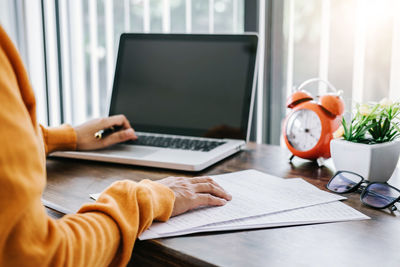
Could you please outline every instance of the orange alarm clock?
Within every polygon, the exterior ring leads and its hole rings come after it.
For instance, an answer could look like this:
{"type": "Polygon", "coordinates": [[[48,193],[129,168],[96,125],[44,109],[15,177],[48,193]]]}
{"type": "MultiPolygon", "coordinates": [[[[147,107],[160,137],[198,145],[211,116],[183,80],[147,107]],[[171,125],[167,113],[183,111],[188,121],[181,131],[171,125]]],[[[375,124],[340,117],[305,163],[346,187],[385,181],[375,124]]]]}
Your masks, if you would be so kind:
{"type": "Polygon", "coordinates": [[[320,166],[324,159],[330,158],[330,142],[333,137],[333,133],[339,128],[344,110],[344,102],[340,96],[341,92],[337,91],[335,87],[327,81],[316,78],[303,82],[293,93],[288,99],[286,104],[288,108],[293,109],[284,120],[283,135],[286,145],[293,154],[290,160],[295,156],[306,159],[312,160],[316,160],[320,166]],[[307,85],[314,82],[324,82],[333,92],[319,97],[318,101],[313,101],[313,98],[307,91],[301,90],[307,85]]]}

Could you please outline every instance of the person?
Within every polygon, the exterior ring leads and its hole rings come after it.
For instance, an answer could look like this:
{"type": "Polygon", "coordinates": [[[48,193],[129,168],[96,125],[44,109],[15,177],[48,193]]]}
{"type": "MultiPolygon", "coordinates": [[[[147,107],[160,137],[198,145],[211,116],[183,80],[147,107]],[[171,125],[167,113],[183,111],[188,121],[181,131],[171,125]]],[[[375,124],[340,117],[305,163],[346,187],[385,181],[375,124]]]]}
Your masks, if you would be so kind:
{"type": "Polygon", "coordinates": [[[224,205],[232,197],[209,177],[180,178],[171,177],[156,181],[144,180],[138,183],[127,180],[115,182],[104,191],[95,203],[86,204],[75,214],[67,215],[57,220],[50,218],[41,202],[41,196],[46,184],[46,154],[56,150],[88,150],[102,148],[120,142],[137,138],[134,131],[125,117],[120,115],[90,121],[74,128],[68,125],[52,128],[46,128],[37,124],[35,98],[25,69],[18,53],[4,30],[0,24],[0,207],[0,266],[122,266],[128,264],[136,238],[151,225],[153,220],[165,221],[174,216],[195,208],[208,205],[217,206],[224,205]],[[100,141],[94,138],[94,132],[112,126],[123,126],[123,129],[108,136],[100,141]]]}

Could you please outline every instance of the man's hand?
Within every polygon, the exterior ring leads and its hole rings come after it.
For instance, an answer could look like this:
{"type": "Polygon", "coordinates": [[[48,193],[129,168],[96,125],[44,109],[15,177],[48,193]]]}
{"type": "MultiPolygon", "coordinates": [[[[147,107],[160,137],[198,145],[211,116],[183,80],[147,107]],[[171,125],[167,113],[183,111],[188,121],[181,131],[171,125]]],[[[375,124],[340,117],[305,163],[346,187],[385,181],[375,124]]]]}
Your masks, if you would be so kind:
{"type": "Polygon", "coordinates": [[[137,137],[129,122],[124,115],[116,115],[111,117],[95,119],[87,122],[81,125],[74,127],[77,135],[77,150],[92,150],[104,148],[111,145],[129,140],[133,140],[137,139],[137,137]],[[98,130],[106,129],[113,126],[122,126],[122,129],[118,131],[113,133],[106,137],[101,139],[97,139],[93,136],[98,130]]]}
{"type": "Polygon", "coordinates": [[[175,201],[172,216],[178,215],[190,210],[203,206],[223,206],[233,197],[229,194],[219,185],[209,177],[197,177],[191,178],[173,177],[169,177],[158,181],[156,181],[170,188],[175,193],[175,201]]]}

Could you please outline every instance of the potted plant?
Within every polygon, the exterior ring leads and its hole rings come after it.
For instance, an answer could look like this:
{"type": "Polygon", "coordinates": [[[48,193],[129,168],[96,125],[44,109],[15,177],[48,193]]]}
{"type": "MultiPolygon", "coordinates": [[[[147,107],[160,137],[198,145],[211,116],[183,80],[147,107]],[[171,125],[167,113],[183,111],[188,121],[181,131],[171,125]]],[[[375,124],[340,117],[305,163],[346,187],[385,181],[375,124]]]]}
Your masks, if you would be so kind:
{"type": "Polygon", "coordinates": [[[334,134],[334,138],[330,145],[332,158],[336,169],[350,171],[359,174],[369,181],[384,182],[390,179],[397,165],[400,152],[400,142],[396,140],[400,135],[400,102],[392,102],[384,98],[380,103],[373,103],[357,105],[353,118],[348,121],[343,118],[342,125],[334,134]]]}

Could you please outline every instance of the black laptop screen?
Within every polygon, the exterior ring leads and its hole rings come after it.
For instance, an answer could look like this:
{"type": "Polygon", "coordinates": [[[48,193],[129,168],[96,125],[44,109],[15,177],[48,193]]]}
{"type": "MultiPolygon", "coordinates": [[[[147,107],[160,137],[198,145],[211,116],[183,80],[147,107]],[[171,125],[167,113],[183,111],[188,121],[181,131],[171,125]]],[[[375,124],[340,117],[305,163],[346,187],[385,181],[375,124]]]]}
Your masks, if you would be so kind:
{"type": "Polygon", "coordinates": [[[257,37],[253,35],[206,35],[123,34],[121,37],[110,109],[110,115],[123,114],[127,117],[136,131],[222,138],[232,138],[245,139],[247,132],[257,45],[257,37]]]}

